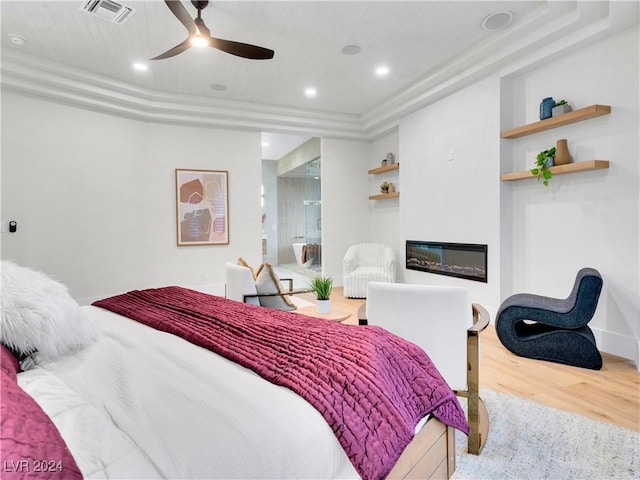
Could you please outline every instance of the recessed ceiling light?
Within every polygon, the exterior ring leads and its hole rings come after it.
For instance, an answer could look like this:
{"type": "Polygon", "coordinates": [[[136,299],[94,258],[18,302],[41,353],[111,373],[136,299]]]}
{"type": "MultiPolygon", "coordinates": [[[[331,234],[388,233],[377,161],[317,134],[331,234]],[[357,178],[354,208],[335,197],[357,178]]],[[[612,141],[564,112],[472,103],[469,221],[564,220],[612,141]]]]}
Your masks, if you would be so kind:
{"type": "Polygon", "coordinates": [[[139,62],[137,62],[133,64],[133,68],[139,71],[146,71],[148,70],[148,66],[146,64],[139,62]]]}
{"type": "Polygon", "coordinates": [[[361,49],[359,46],[355,45],[347,45],[341,50],[343,54],[348,55],[356,55],[360,53],[361,49]]]}
{"type": "Polygon", "coordinates": [[[266,142],[262,142],[262,146],[264,147],[268,147],[270,144],[271,143],[264,141],[266,142]]]}
{"type": "Polygon", "coordinates": [[[309,87],[305,89],[304,94],[308,97],[315,97],[317,94],[317,90],[313,87],[309,87]]]}
{"type": "Polygon", "coordinates": [[[390,70],[389,69],[387,66],[381,65],[382,66],[378,66],[375,71],[376,75],[382,77],[388,75],[390,70]]]}
{"type": "Polygon", "coordinates": [[[493,31],[505,28],[513,21],[513,12],[507,10],[502,11],[493,12],[486,16],[482,21],[482,28],[487,31],[493,31]]]}
{"type": "Polygon", "coordinates": [[[210,88],[213,90],[218,91],[224,91],[228,88],[225,85],[221,84],[212,84],[210,88]]]}
{"type": "Polygon", "coordinates": [[[9,34],[8,37],[11,42],[15,45],[19,46],[23,46],[26,42],[25,38],[19,35],[15,34],[9,34]]]}

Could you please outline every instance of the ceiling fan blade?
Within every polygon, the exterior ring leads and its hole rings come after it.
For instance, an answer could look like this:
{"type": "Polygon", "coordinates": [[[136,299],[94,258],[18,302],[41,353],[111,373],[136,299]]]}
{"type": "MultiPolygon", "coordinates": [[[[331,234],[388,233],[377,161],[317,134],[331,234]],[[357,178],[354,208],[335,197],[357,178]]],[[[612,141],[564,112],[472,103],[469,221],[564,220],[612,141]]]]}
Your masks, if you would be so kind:
{"type": "Polygon", "coordinates": [[[274,56],[274,51],[269,49],[253,45],[211,37],[210,38],[210,46],[230,54],[249,59],[261,60],[272,59],[274,56]]]}
{"type": "Polygon", "coordinates": [[[183,42],[164,53],[155,57],[149,60],[157,60],[169,58],[177,55],[185,51],[191,47],[190,37],[183,42]]]}
{"type": "Polygon", "coordinates": [[[194,20],[190,15],[182,3],[178,0],[164,0],[170,10],[187,29],[190,35],[193,35],[197,33],[197,29],[194,20]]]}

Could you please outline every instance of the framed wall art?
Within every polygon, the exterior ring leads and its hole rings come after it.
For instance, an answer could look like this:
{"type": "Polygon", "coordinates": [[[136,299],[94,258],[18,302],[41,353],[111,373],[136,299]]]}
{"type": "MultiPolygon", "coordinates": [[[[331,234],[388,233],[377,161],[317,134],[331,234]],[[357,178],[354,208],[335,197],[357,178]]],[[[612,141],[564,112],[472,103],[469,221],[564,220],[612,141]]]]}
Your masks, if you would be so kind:
{"type": "Polygon", "coordinates": [[[176,183],[177,229],[177,246],[204,245],[218,245],[229,244],[228,175],[228,171],[180,169],[176,169],[175,173],[176,183]]]}

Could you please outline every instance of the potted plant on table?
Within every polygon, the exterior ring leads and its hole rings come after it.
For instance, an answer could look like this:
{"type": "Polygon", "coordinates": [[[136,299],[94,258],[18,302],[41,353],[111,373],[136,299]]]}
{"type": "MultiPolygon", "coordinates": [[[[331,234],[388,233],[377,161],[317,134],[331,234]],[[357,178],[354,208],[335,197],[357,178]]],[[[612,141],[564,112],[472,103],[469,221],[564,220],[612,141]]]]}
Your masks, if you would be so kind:
{"type": "Polygon", "coordinates": [[[332,287],[333,279],[330,277],[316,277],[308,284],[317,298],[317,307],[318,313],[329,313],[330,309],[330,295],[332,291],[332,287]]]}
{"type": "Polygon", "coordinates": [[[530,171],[532,174],[538,178],[538,180],[542,179],[545,186],[548,186],[549,181],[553,175],[549,168],[554,165],[554,160],[556,151],[556,147],[552,147],[552,148],[542,151],[537,155],[535,165],[530,171]]]}

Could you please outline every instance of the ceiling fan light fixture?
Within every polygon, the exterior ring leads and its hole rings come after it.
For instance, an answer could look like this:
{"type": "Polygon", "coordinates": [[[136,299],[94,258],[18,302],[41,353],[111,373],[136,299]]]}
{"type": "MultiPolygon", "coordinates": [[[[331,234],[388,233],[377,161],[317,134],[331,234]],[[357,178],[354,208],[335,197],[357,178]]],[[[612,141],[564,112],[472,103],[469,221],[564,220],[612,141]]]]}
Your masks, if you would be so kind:
{"type": "Polygon", "coordinates": [[[205,47],[209,45],[209,41],[204,37],[200,35],[195,35],[191,37],[190,42],[192,46],[199,47],[205,47]]]}
{"type": "Polygon", "coordinates": [[[171,12],[177,19],[188,31],[188,36],[184,41],[165,52],[152,58],[152,60],[159,60],[173,57],[184,52],[193,46],[208,46],[233,55],[247,59],[262,60],[272,59],[275,53],[273,50],[254,45],[212,37],[210,31],[201,16],[201,10],[208,5],[209,0],[192,0],[192,4],[197,10],[197,17],[193,19],[180,0],[165,0],[165,3],[171,12]]]}

